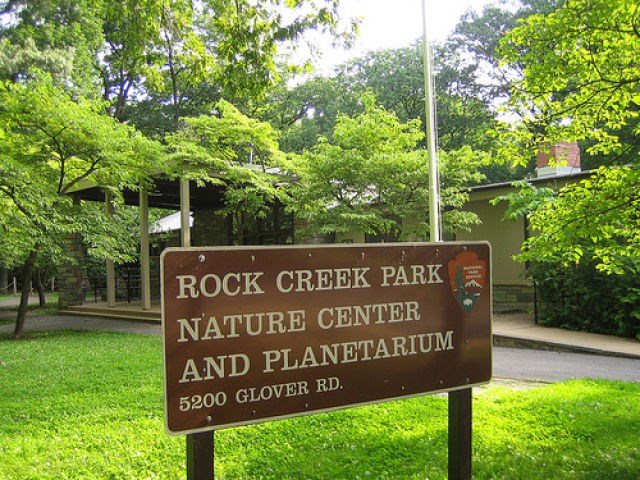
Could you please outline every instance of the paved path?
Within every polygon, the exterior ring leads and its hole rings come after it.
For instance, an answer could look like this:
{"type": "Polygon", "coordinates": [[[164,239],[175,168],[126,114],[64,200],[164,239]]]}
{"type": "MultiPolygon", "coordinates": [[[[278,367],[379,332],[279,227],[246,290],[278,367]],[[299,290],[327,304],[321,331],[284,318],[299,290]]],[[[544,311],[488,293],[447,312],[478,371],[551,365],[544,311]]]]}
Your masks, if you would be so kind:
{"type": "Polygon", "coordinates": [[[498,379],[504,379],[545,382],[555,382],[578,378],[601,379],[640,382],[640,358],[635,359],[591,354],[537,350],[533,349],[494,347],[493,352],[493,378],[498,379]]]}
{"type": "MultiPolygon", "coordinates": [[[[25,332],[36,331],[60,329],[91,330],[113,331],[157,335],[161,335],[161,328],[159,323],[121,320],[95,317],[87,317],[68,315],[55,315],[51,316],[44,315],[40,316],[28,316],[25,325],[25,332]]],[[[14,324],[0,325],[0,332],[12,333],[14,329],[14,324]]],[[[0,318],[6,318],[5,314],[0,318]]]]}
{"type": "Polygon", "coordinates": [[[535,348],[558,351],[565,351],[581,353],[587,353],[632,358],[640,358],[640,341],[607,335],[595,334],[541,326],[534,323],[532,316],[522,313],[515,314],[495,314],[493,320],[494,344],[501,346],[535,348]]]}
{"type": "MultiPolygon", "coordinates": [[[[493,320],[494,343],[498,346],[514,347],[604,355],[636,359],[640,359],[640,341],[605,335],[571,331],[535,325],[531,316],[523,313],[514,314],[495,314],[493,320]]],[[[36,330],[58,329],[113,330],[126,332],[161,335],[160,323],[109,319],[97,317],[87,317],[71,315],[54,315],[50,316],[30,315],[26,320],[25,332],[36,330]]],[[[2,305],[12,305],[7,302],[0,302],[0,319],[10,319],[15,317],[15,311],[1,310],[2,305]]],[[[0,332],[13,332],[13,323],[0,325],[0,332]]]]}
{"type": "MultiPolygon", "coordinates": [[[[0,308],[7,307],[15,306],[19,304],[20,298],[19,294],[10,298],[5,299],[0,301],[0,308]]],[[[39,300],[37,296],[30,296],[29,299],[29,304],[33,304],[38,302],[39,300]]]]}
{"type": "MultiPolygon", "coordinates": [[[[494,315],[494,334],[493,373],[494,379],[510,379],[514,381],[530,381],[552,382],[575,378],[602,378],[640,382],[640,342],[603,335],[597,335],[538,326],[526,315],[494,315]]],[[[113,331],[152,335],[161,335],[161,325],[156,322],[132,321],[70,315],[30,315],[26,320],[25,332],[58,329],[113,331]]],[[[0,319],[11,319],[15,317],[15,311],[0,309],[0,319]]],[[[0,333],[12,333],[15,325],[11,322],[0,326],[0,333]]]]}

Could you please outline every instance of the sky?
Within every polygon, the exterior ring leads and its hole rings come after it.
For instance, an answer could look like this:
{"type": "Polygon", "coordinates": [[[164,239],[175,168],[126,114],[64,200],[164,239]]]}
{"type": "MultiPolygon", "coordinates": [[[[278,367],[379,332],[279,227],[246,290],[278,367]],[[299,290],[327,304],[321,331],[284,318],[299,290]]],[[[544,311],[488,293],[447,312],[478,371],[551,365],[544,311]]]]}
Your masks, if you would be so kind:
{"type": "Polygon", "coordinates": [[[323,58],[317,67],[328,73],[333,66],[372,50],[406,47],[423,35],[422,2],[426,3],[427,31],[430,42],[443,41],[453,29],[461,16],[469,9],[480,12],[484,6],[495,2],[491,0],[340,0],[342,15],[346,17],[361,17],[360,34],[355,47],[346,52],[328,47],[324,50],[323,58]]]}

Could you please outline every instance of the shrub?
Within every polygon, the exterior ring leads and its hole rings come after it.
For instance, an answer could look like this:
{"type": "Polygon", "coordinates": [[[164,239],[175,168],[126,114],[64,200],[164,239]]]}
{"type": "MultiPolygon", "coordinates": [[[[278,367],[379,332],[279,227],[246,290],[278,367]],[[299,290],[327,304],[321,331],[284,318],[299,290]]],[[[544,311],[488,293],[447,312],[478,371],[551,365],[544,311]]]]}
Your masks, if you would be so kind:
{"type": "Polygon", "coordinates": [[[640,259],[629,262],[623,274],[609,274],[596,269],[596,262],[583,257],[580,262],[569,266],[542,261],[530,262],[528,269],[528,274],[536,286],[539,303],[539,322],[544,325],[555,326],[570,329],[628,337],[640,338],[640,274],[640,259]]]}

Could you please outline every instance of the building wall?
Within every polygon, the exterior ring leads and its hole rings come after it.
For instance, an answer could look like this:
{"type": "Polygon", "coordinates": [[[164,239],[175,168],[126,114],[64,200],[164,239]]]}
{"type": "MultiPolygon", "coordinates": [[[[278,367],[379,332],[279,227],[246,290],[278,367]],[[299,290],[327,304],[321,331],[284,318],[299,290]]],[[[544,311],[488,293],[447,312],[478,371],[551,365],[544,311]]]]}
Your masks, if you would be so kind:
{"type": "MultiPolygon", "coordinates": [[[[499,202],[496,206],[489,203],[494,199],[512,192],[516,189],[507,183],[475,187],[470,194],[470,200],[465,206],[465,210],[475,212],[481,220],[481,224],[472,226],[469,232],[461,231],[456,234],[456,239],[462,241],[476,241],[487,240],[492,246],[493,270],[494,310],[532,310],[534,297],[533,287],[525,277],[525,265],[512,259],[519,252],[526,235],[524,219],[510,220],[504,218],[507,207],[507,202],[499,202]]],[[[569,175],[544,177],[530,180],[539,186],[548,187],[557,190],[569,184],[578,182],[588,176],[590,172],[575,172],[569,175]]],[[[579,168],[579,156],[577,161],[573,160],[574,168],[579,168]]],[[[566,150],[573,146],[563,146],[566,150]]]]}
{"type": "Polygon", "coordinates": [[[222,246],[227,245],[228,231],[228,224],[226,216],[219,211],[211,210],[202,210],[193,213],[193,226],[191,230],[192,245],[197,246],[222,246]]]}
{"type": "Polygon", "coordinates": [[[506,202],[501,202],[496,205],[491,205],[490,200],[497,196],[505,194],[507,190],[493,190],[489,192],[474,192],[464,209],[476,213],[481,220],[481,224],[472,226],[470,231],[461,231],[456,234],[456,240],[463,241],[487,241],[491,244],[492,263],[493,305],[494,311],[528,311],[533,309],[533,288],[525,276],[525,264],[514,261],[513,257],[518,253],[525,238],[525,224],[523,219],[515,220],[509,220],[504,218],[507,206],[506,202]]]}
{"type": "Polygon", "coordinates": [[[365,243],[366,239],[364,232],[359,231],[357,232],[352,232],[346,233],[336,234],[336,243],[365,243]]]}
{"type": "Polygon", "coordinates": [[[491,205],[488,200],[470,201],[465,207],[465,210],[476,213],[481,220],[481,224],[473,226],[469,232],[462,231],[457,233],[456,239],[462,241],[475,241],[486,240],[491,244],[493,261],[493,281],[497,284],[528,285],[525,275],[525,265],[512,259],[518,253],[525,238],[524,221],[505,220],[504,216],[507,204],[501,203],[495,206],[491,205]]]}

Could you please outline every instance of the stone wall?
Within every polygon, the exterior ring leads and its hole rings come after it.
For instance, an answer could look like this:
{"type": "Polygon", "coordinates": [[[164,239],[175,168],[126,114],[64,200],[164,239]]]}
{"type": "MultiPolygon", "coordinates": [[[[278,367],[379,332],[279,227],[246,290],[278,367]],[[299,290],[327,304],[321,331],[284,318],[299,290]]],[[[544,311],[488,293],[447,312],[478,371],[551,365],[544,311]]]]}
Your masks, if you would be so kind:
{"type": "Polygon", "coordinates": [[[534,291],[533,286],[527,285],[502,285],[498,284],[493,286],[493,306],[494,312],[521,311],[528,312],[533,310],[534,302],[534,291]]]}

